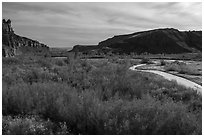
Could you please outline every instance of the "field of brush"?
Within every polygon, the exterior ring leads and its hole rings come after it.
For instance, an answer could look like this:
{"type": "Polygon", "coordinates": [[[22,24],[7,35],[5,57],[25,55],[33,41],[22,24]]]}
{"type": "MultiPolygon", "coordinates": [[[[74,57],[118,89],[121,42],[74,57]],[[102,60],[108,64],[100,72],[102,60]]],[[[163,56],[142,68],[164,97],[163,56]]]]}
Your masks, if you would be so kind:
{"type": "Polygon", "coordinates": [[[141,62],[146,64],[145,66],[141,67],[141,69],[156,70],[162,71],[175,75],[185,78],[196,83],[200,85],[202,85],[202,61],[198,61],[180,60],[171,60],[155,59],[149,60],[151,59],[143,58],[141,62]]]}
{"type": "MultiPolygon", "coordinates": [[[[2,61],[2,130],[3,134],[95,134],[134,134],[138,135],[149,134],[202,134],[202,97],[196,94],[196,91],[178,85],[174,82],[166,80],[159,76],[151,73],[139,72],[129,70],[130,66],[142,63],[149,62],[149,60],[133,60],[129,58],[120,59],[115,57],[109,57],[105,59],[86,59],[70,55],[66,58],[55,58],[32,56],[21,56],[13,58],[3,58],[2,61]]],[[[179,72],[180,65],[176,67],[161,61],[161,66],[167,70],[175,70],[179,72]]]]}

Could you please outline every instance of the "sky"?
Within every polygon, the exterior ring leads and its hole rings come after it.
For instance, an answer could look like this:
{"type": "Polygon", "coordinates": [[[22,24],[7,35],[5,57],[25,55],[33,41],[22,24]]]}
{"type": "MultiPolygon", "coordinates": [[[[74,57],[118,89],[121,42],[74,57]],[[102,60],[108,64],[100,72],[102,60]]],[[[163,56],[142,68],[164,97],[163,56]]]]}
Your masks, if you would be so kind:
{"type": "Polygon", "coordinates": [[[49,3],[35,2],[37,3],[26,2],[22,3],[6,2],[2,2],[2,17],[6,19],[11,19],[13,28],[16,34],[37,40],[51,47],[72,47],[75,45],[96,45],[100,42],[115,35],[127,34],[147,30],[159,28],[173,28],[181,30],[202,30],[202,3],[200,2],[179,3],[171,2],[167,3],[167,2],[162,3],[156,2],[132,2],[108,3],[95,2],[73,3],[69,2],[49,3]]]}

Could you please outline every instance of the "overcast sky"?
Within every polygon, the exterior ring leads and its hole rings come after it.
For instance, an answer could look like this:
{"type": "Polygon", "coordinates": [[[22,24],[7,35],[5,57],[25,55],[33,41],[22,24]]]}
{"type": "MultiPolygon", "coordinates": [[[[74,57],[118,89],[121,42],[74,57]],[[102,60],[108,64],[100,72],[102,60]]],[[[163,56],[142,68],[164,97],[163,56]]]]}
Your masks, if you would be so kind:
{"type": "Polygon", "coordinates": [[[101,41],[115,35],[123,34],[158,28],[175,28],[181,30],[202,30],[202,3],[157,3],[143,3],[139,2],[131,3],[60,3],[8,3],[4,2],[2,8],[2,16],[6,19],[10,18],[14,29],[15,33],[24,36],[37,40],[51,47],[71,47],[78,44],[97,44],[101,41]]]}

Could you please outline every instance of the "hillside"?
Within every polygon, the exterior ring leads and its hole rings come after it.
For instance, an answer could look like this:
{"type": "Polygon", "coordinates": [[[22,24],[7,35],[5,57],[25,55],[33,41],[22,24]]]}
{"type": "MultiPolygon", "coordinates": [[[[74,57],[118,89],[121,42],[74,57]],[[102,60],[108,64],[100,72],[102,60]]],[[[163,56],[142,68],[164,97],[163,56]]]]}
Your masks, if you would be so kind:
{"type": "Polygon", "coordinates": [[[37,42],[39,41],[34,40],[24,37],[18,35],[14,33],[13,28],[12,28],[10,19],[6,21],[7,20],[3,19],[2,24],[2,56],[5,57],[11,57],[17,55],[28,53],[34,53],[43,54],[49,52],[49,48],[47,45],[37,42]]]}
{"type": "Polygon", "coordinates": [[[104,52],[105,48],[105,52],[122,53],[130,54],[130,53],[134,52],[139,54],[144,53],[149,53],[154,54],[165,53],[170,54],[175,53],[173,54],[180,53],[198,53],[202,52],[202,31],[180,31],[176,29],[170,28],[167,28],[163,29],[158,29],[146,31],[138,32],[130,34],[122,35],[115,36],[106,40],[102,41],[96,46],[84,46],[80,46],[78,45],[73,47],[72,51],[86,52],[92,50],[90,51],[100,52],[104,52]]]}

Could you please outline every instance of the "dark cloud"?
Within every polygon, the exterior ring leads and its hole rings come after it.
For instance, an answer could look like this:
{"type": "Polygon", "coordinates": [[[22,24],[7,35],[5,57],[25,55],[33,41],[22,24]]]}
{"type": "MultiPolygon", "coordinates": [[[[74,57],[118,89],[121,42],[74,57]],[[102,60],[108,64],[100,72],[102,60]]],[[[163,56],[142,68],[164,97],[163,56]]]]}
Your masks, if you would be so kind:
{"type": "Polygon", "coordinates": [[[178,3],[174,2],[164,3],[156,2],[152,3],[148,2],[130,3],[89,3],[91,2],[83,3],[61,3],[63,2],[55,3],[45,3],[41,2],[35,3],[36,2],[28,3],[16,3],[8,2],[10,3],[3,2],[2,7],[2,18],[11,19],[16,33],[25,36],[36,39],[49,45],[50,46],[72,46],[78,44],[97,44],[98,42],[114,35],[134,32],[138,31],[164,27],[171,27],[183,30],[201,30],[202,26],[202,3],[178,3]]]}

